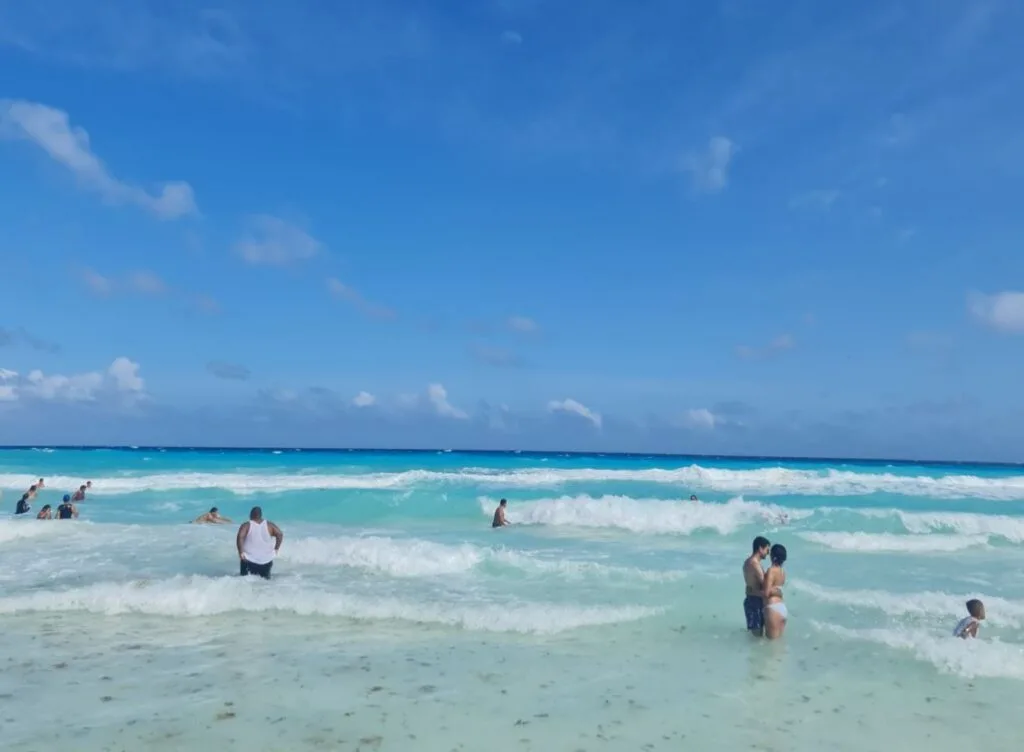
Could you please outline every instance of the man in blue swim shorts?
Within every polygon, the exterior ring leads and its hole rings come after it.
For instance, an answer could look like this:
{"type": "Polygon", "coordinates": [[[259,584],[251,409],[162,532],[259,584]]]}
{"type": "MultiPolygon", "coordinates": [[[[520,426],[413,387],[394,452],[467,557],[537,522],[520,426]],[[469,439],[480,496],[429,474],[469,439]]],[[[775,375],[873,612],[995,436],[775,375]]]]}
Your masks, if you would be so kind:
{"type": "Polygon", "coordinates": [[[744,561],[743,572],[746,589],[746,596],[743,604],[748,632],[755,636],[763,636],[764,630],[764,611],[763,590],[764,573],[761,562],[769,556],[770,541],[761,535],[753,539],[751,555],[744,561]]]}

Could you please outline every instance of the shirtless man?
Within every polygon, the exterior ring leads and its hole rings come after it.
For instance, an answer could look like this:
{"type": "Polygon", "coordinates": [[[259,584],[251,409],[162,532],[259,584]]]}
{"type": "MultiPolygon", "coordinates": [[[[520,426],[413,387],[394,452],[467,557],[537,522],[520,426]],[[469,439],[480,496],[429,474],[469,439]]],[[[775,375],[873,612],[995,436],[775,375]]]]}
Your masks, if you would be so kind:
{"type": "Polygon", "coordinates": [[[193,524],[227,524],[232,522],[231,519],[221,516],[217,507],[212,507],[209,511],[198,516],[193,522],[193,524]]]}
{"type": "Polygon", "coordinates": [[[507,500],[503,498],[500,500],[499,504],[494,513],[492,524],[492,528],[496,528],[509,525],[509,524],[505,517],[505,513],[507,505],[507,500]]]}
{"type": "Polygon", "coordinates": [[[747,628],[752,635],[760,637],[764,635],[764,600],[763,595],[764,573],[762,566],[762,561],[769,556],[770,544],[769,540],[762,536],[758,536],[753,540],[752,553],[743,563],[743,572],[746,589],[746,596],[743,604],[746,618],[747,628]]]}
{"type": "Polygon", "coordinates": [[[87,484],[81,485],[74,495],[73,500],[75,502],[81,502],[85,501],[86,497],[86,492],[91,489],[92,485],[90,480],[87,484]]]}

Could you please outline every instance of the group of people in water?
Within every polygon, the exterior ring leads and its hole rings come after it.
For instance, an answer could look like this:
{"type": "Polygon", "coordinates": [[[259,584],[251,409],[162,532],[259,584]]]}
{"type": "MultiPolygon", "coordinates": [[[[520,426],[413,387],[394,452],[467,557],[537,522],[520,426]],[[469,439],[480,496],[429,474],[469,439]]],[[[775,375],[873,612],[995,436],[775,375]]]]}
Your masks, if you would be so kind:
{"type": "MultiPolygon", "coordinates": [[[[87,493],[92,487],[92,482],[88,481],[72,494],[64,494],[61,502],[54,510],[51,504],[44,504],[36,514],[36,518],[41,520],[62,519],[78,519],[79,513],[76,504],[85,501],[87,493]]],[[[31,485],[28,490],[23,493],[16,505],[14,515],[19,516],[31,513],[32,503],[46,487],[44,478],[39,478],[37,482],[31,485]]]]}
{"type": "MultiPolygon", "coordinates": [[[[263,518],[261,507],[255,506],[250,511],[249,519],[241,524],[236,535],[236,547],[239,558],[241,576],[255,575],[270,580],[273,562],[283,542],[283,533],[276,524],[263,518]]],[[[198,516],[191,524],[231,524],[232,520],[221,515],[217,507],[212,507],[209,511],[198,516]]]]}

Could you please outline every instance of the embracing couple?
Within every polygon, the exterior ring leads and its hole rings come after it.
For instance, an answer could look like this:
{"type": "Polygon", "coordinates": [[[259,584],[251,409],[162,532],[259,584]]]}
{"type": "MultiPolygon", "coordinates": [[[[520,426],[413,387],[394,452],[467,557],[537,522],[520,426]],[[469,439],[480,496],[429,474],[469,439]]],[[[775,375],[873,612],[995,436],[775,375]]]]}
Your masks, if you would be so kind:
{"type": "Polygon", "coordinates": [[[761,535],[753,540],[751,555],[745,561],[743,567],[746,590],[744,605],[747,627],[751,634],[758,637],[764,636],[770,639],[781,637],[785,629],[788,615],[781,588],[786,583],[786,575],[783,566],[787,557],[786,548],[780,544],[771,545],[769,540],[761,535]],[[762,563],[766,558],[770,558],[770,567],[764,571],[762,563]]]}

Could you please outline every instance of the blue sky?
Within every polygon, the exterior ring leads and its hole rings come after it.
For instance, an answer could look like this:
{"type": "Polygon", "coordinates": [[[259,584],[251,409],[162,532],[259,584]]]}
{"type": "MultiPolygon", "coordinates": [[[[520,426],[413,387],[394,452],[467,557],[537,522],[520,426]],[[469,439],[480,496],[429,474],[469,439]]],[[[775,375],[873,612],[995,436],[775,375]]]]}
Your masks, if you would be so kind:
{"type": "Polygon", "coordinates": [[[820,3],[504,0],[441,4],[416,2],[178,2],[172,11],[154,0],[0,0],[0,437],[3,443],[117,443],[425,446],[1024,459],[1020,381],[1024,327],[1021,178],[1024,161],[1024,6],[1009,1],[820,3]]]}

